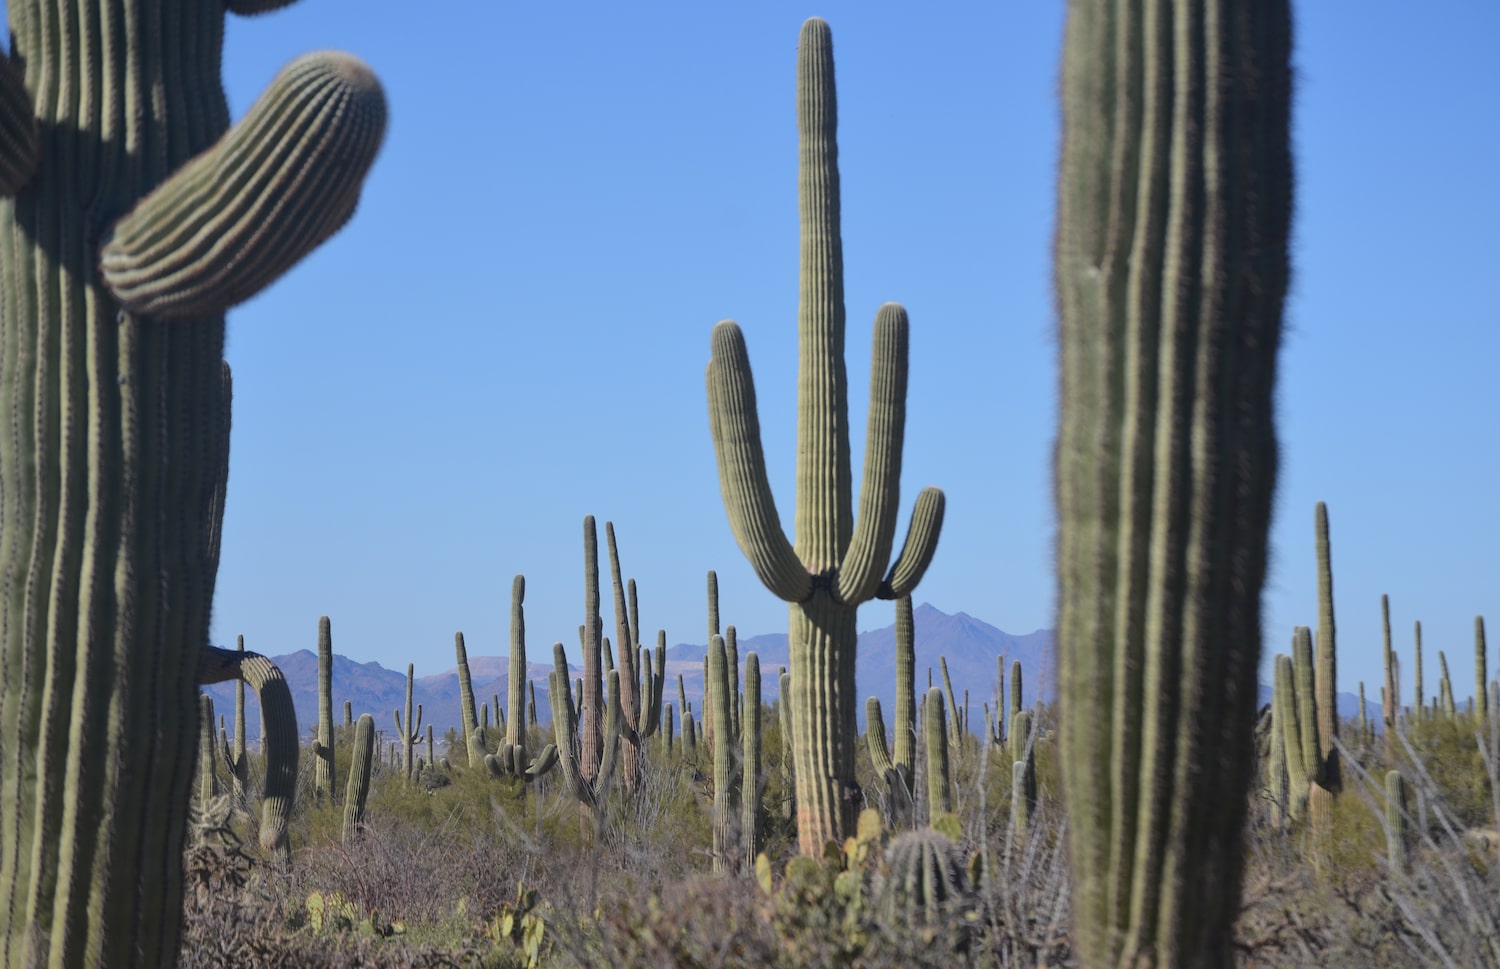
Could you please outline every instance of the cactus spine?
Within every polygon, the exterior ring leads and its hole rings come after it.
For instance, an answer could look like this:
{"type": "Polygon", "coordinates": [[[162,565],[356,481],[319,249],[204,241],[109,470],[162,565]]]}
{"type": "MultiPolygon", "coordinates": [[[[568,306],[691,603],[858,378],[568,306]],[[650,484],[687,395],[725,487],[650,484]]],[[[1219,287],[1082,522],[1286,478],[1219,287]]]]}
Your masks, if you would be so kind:
{"type": "Polygon", "coordinates": [[[894,757],[887,746],[882,711],[877,697],[867,699],[867,744],[876,773],[886,784],[891,799],[893,819],[898,823],[909,824],[914,817],[914,803],[915,691],[914,622],[910,595],[904,595],[896,599],[895,647],[896,683],[894,733],[894,757]]]}
{"type": "Polygon", "coordinates": [[[414,747],[421,740],[422,708],[420,704],[413,706],[414,696],[414,664],[409,664],[408,668],[404,719],[400,709],[392,710],[396,731],[403,753],[402,763],[405,777],[409,780],[414,776],[414,747]]]}
{"type": "Polygon", "coordinates": [[[836,138],[837,118],[831,34],[826,22],[814,17],[803,24],[798,53],[799,203],[801,218],[797,496],[793,545],[785,537],[766,475],[750,366],[742,332],[732,320],[715,326],[707,378],[711,426],[726,509],[738,543],[765,586],[789,604],[793,730],[799,841],[802,855],[814,856],[855,828],[854,770],[856,613],[859,604],[873,597],[892,598],[911,592],[930,562],[942,523],[943,493],[927,488],[918,498],[906,544],[888,574],[885,570],[895,538],[907,376],[907,317],[900,305],[886,304],[877,312],[865,465],[857,524],[853,512],[844,345],[843,281],[836,138]]]}
{"type": "Polygon", "coordinates": [[[1068,808],[1075,950],[1083,966],[1231,965],[1243,860],[1242,839],[1252,767],[1263,584],[1276,461],[1273,394],[1288,266],[1292,178],[1290,142],[1290,17],[1287,0],[1220,4],[1185,0],[1169,5],[1069,4],[1062,69],[1063,131],[1055,253],[1062,375],[1055,481],[1058,508],[1060,765],[1068,808]]]}
{"type": "Polygon", "coordinates": [[[350,768],[347,782],[342,841],[345,846],[350,845],[357,839],[359,830],[363,822],[370,785],[372,768],[375,757],[375,730],[373,716],[364,713],[357,722],[351,752],[350,768]]]}
{"type": "Polygon", "coordinates": [[[525,581],[523,575],[517,574],[513,581],[510,646],[507,689],[508,716],[504,718],[506,725],[506,736],[497,754],[484,756],[483,763],[494,776],[513,776],[531,780],[544,775],[556,765],[558,750],[555,744],[548,744],[533,761],[526,750],[526,724],[523,706],[527,683],[527,669],[524,610],[525,581]]]}
{"type": "Polygon", "coordinates": [[[0,457],[3,674],[0,686],[0,965],[162,966],[174,963],[181,921],[183,849],[200,721],[198,670],[208,633],[226,481],[230,403],[223,349],[225,310],[268,285],[348,220],[381,137],[386,110],[378,84],[363,64],[344,54],[323,53],[294,60],[233,129],[219,76],[225,6],[157,0],[12,0],[8,7],[11,49],[0,56],[0,393],[6,411],[0,457]]]}
{"type": "Polygon", "coordinates": [[[312,749],[315,757],[314,798],[319,804],[326,797],[333,804],[334,746],[332,712],[332,660],[333,656],[330,621],[328,615],[319,618],[317,650],[318,664],[318,701],[317,742],[312,749]]]}
{"type": "Polygon", "coordinates": [[[743,752],[743,776],[741,784],[742,812],[741,832],[743,840],[742,855],[746,869],[753,870],[761,845],[761,821],[763,805],[762,764],[762,745],[761,676],[758,655],[752,651],[745,656],[744,707],[740,723],[740,730],[743,752]]]}

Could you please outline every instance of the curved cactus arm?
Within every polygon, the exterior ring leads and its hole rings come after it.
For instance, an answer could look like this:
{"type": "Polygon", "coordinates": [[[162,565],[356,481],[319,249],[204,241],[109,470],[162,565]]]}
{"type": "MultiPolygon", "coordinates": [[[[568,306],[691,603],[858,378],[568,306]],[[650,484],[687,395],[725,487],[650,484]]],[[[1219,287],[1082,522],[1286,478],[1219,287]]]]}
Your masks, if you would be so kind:
{"type": "Polygon", "coordinates": [[[253,16],[276,10],[296,2],[296,0],[224,0],[226,9],[237,15],[246,16],[253,16]]]}
{"type": "Polygon", "coordinates": [[[931,562],[937,548],[945,511],[945,497],[942,491],[934,487],[926,487],[919,493],[903,547],[875,596],[882,599],[897,599],[911,594],[920,581],[931,562]]]}
{"type": "Polygon", "coordinates": [[[285,859],[290,860],[290,845],[287,834],[296,788],[299,743],[295,709],[289,687],[281,671],[267,658],[257,653],[204,646],[200,658],[198,680],[201,686],[237,679],[243,679],[258,695],[262,714],[262,739],[266,760],[259,841],[264,850],[277,852],[285,859]]]}
{"type": "Polygon", "coordinates": [[[812,580],[782,529],[766,471],[758,421],[754,385],[743,334],[735,322],[728,320],[716,324],[712,336],[712,355],[707,374],[710,419],[724,503],[736,541],[760,579],[772,593],[789,602],[803,601],[811,593],[812,580]]]}
{"type": "Polygon", "coordinates": [[[186,164],[118,221],[103,248],[100,265],[105,286],[132,312],[163,318],[210,318],[255,295],[342,227],[353,214],[365,176],[382,142],[387,109],[381,86],[367,65],[351,55],[322,51],[299,58],[282,70],[247,115],[213,146],[186,164]]]}
{"type": "Polygon", "coordinates": [[[26,89],[20,72],[4,53],[0,51],[0,198],[15,195],[31,180],[40,159],[40,137],[31,99],[26,89]]]}
{"type": "Polygon", "coordinates": [[[665,677],[666,630],[659,630],[657,645],[653,654],[642,648],[640,657],[642,697],[639,720],[636,728],[638,736],[644,741],[658,732],[661,720],[665,677]]]}
{"type": "Polygon", "coordinates": [[[838,598],[845,603],[859,603],[875,596],[890,558],[895,537],[903,447],[908,366],[909,325],[905,309],[898,303],[885,303],[877,312],[874,328],[874,344],[864,466],[855,531],[841,565],[838,578],[838,598]]]}
{"type": "Polygon", "coordinates": [[[560,761],[557,745],[553,744],[547,744],[533,762],[526,768],[524,773],[526,778],[532,780],[542,777],[553,769],[560,761]]]}

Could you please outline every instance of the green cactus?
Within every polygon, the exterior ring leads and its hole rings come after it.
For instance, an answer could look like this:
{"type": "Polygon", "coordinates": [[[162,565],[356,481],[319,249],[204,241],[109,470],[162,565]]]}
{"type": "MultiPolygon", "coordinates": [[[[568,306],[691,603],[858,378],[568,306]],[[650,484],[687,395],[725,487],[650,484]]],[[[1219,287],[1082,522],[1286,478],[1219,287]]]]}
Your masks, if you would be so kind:
{"type": "Polygon", "coordinates": [[[506,720],[506,736],[495,755],[486,755],[482,760],[491,775],[519,777],[529,781],[543,776],[557,764],[558,752],[555,744],[548,744],[534,760],[526,749],[526,724],[523,707],[527,672],[524,608],[525,580],[523,575],[517,574],[513,581],[510,648],[507,689],[508,716],[506,720]]]}
{"type": "Polygon", "coordinates": [[[991,741],[997,746],[1003,746],[1005,742],[1006,721],[1005,716],[1006,686],[1004,655],[997,655],[997,680],[995,698],[995,707],[993,713],[993,725],[991,729],[991,741]]]}
{"type": "Polygon", "coordinates": [[[1384,739],[1385,757],[1388,762],[1394,761],[1396,753],[1395,734],[1397,703],[1397,675],[1395,671],[1395,659],[1392,647],[1389,604],[1388,595],[1382,594],[1381,599],[1383,645],[1382,654],[1383,660],[1384,686],[1382,690],[1382,719],[1384,727],[1384,739]]]}
{"type": "Polygon", "coordinates": [[[1307,759],[1304,755],[1303,740],[1293,659],[1285,654],[1279,654],[1275,657],[1273,689],[1273,720],[1276,731],[1281,735],[1286,761],[1287,781],[1286,810],[1288,818],[1295,820],[1303,817],[1310,783],[1307,759]]]}
{"type": "Polygon", "coordinates": [[[370,787],[372,767],[375,757],[375,730],[373,717],[367,713],[358,718],[351,753],[350,769],[347,782],[342,841],[344,845],[349,846],[356,840],[364,819],[365,810],[370,787]]]}
{"type": "MultiPolygon", "coordinates": [[[[1368,744],[1372,738],[1371,725],[1369,721],[1366,708],[1365,685],[1363,681],[1359,681],[1358,686],[1359,710],[1359,737],[1361,742],[1368,744]]],[[[1417,711],[1420,716],[1421,709],[1419,706],[1417,711]]],[[[1417,653],[1420,657],[1420,647],[1417,653]]]]}
{"type": "Polygon", "coordinates": [[[226,478],[230,400],[223,351],[223,312],[268,285],[349,219],[384,129],[385,101],[370,70],[347,54],[322,53],[294,60],[233,129],[219,77],[225,6],[152,0],[14,0],[8,5],[10,50],[0,54],[0,385],[9,430],[0,449],[0,487],[7,509],[0,531],[4,656],[0,686],[0,830],[0,965],[161,966],[175,961],[182,909],[182,853],[200,723],[198,669],[208,635],[226,478]]]}
{"type": "Polygon", "coordinates": [[[693,715],[688,713],[682,717],[683,731],[683,747],[687,756],[695,756],[697,747],[697,731],[693,715]]]}
{"type": "Polygon", "coordinates": [[[299,734],[291,691],[281,671],[267,657],[241,649],[231,651],[210,646],[200,648],[197,667],[198,681],[205,685],[237,680],[247,683],[256,693],[260,704],[262,725],[261,741],[265,764],[259,842],[262,848],[288,861],[291,856],[288,827],[293,806],[298,772],[299,734]]]}
{"type": "MultiPolygon", "coordinates": [[[[746,868],[752,870],[761,848],[762,818],[763,808],[761,680],[760,665],[757,653],[752,651],[746,654],[744,685],[744,708],[740,722],[743,776],[741,781],[742,819],[741,823],[742,857],[746,868]]],[[[726,662],[729,655],[726,640],[726,662]]]]}
{"type": "Polygon", "coordinates": [[[348,700],[344,700],[344,727],[352,729],[355,724],[352,712],[352,703],[348,700]]]}
{"type": "Polygon", "coordinates": [[[471,674],[467,658],[466,645],[462,632],[455,632],[455,650],[460,692],[461,716],[460,724],[469,768],[477,768],[483,765],[488,754],[486,732],[479,723],[479,715],[473,690],[471,674]]]}
{"type": "Polygon", "coordinates": [[[880,920],[896,931],[954,926],[964,933],[954,940],[955,947],[962,948],[966,942],[967,914],[973,910],[974,900],[965,863],[959,849],[948,837],[930,828],[902,833],[895,837],[886,848],[882,875],[875,890],[875,908],[880,920]]]}
{"type": "Polygon", "coordinates": [[[1276,466],[1273,394],[1287,280],[1292,184],[1288,0],[1220,4],[1183,0],[1168,6],[1069,3],[1061,78],[1063,117],[1055,254],[1061,371],[1060,428],[1055,453],[1059,580],[1059,761],[1067,804],[1074,952],[1084,966],[1230,965],[1243,862],[1242,840],[1253,762],[1261,597],[1276,466]]]}
{"type": "MultiPolygon", "coordinates": [[[[708,643],[712,643],[713,637],[721,635],[719,604],[719,593],[716,572],[709,569],[707,578],[708,643]]],[[[706,742],[713,743],[714,725],[712,705],[708,700],[709,657],[707,649],[704,658],[704,675],[705,679],[703,707],[701,713],[701,732],[706,742]]]]}
{"type": "Polygon", "coordinates": [[[949,750],[949,735],[942,691],[937,688],[930,688],[927,692],[924,705],[924,730],[929,821],[953,811],[953,804],[949,750]]]}
{"type": "Polygon", "coordinates": [[[653,671],[650,654],[640,644],[638,599],[635,581],[629,579],[628,588],[623,584],[614,529],[611,522],[606,522],[606,535],[616,620],[616,637],[620,643],[621,703],[622,710],[620,767],[627,796],[634,794],[640,781],[645,743],[658,727],[665,680],[665,631],[660,632],[653,671]]]}
{"type": "Polygon", "coordinates": [[[943,493],[927,488],[918,498],[906,544],[889,572],[885,571],[896,533],[907,370],[907,317],[900,305],[886,304],[877,312],[869,423],[858,521],[853,514],[844,347],[843,281],[836,140],[837,119],[831,35],[827,23],[814,17],[803,25],[798,52],[799,205],[802,216],[801,297],[799,301],[799,391],[795,546],[785,537],[770,489],[761,444],[752,377],[743,335],[734,321],[723,321],[714,328],[707,378],[710,416],[725,506],[738,543],[764,585],[790,604],[791,697],[800,852],[813,857],[854,827],[856,810],[854,681],[857,605],[873,597],[894,598],[912,591],[931,560],[942,522],[943,493]]]}
{"type": "Polygon", "coordinates": [[[787,819],[796,818],[795,782],[791,707],[790,703],[791,675],[783,667],[778,676],[778,709],[782,740],[782,753],[781,772],[783,792],[783,817],[787,819]]]}
{"type": "Polygon", "coordinates": [[[1487,685],[1489,681],[1487,669],[1487,649],[1483,616],[1476,616],[1474,623],[1474,656],[1476,681],[1475,694],[1475,708],[1477,717],[1481,721],[1486,720],[1489,714],[1487,703],[1487,685]]]}
{"type": "Polygon", "coordinates": [[[212,697],[205,693],[200,693],[199,700],[201,725],[200,729],[198,777],[199,784],[198,797],[200,808],[209,804],[218,796],[218,788],[213,725],[214,721],[214,705],[212,697]]]}
{"type": "Polygon", "coordinates": [[[1401,771],[1392,769],[1385,775],[1385,816],[1389,866],[1395,874],[1406,874],[1408,867],[1409,840],[1407,786],[1401,771]]]}
{"type": "Polygon", "coordinates": [[[954,750],[960,750],[962,724],[958,706],[953,692],[946,661],[946,657],[940,655],[940,669],[947,706],[953,713],[949,726],[949,741],[954,750]]]}
{"type": "Polygon", "coordinates": [[[1331,794],[1336,794],[1342,789],[1342,775],[1336,743],[1339,733],[1339,720],[1336,704],[1337,669],[1336,639],[1328,516],[1326,505],[1319,501],[1315,507],[1315,525],[1319,622],[1316,643],[1315,694],[1317,711],[1316,728],[1320,763],[1319,782],[1322,788],[1331,794]]]}
{"type": "Polygon", "coordinates": [[[1012,722],[1016,714],[1022,712],[1024,707],[1023,698],[1023,683],[1022,668],[1019,658],[1012,661],[1011,668],[1008,720],[1012,722]]]}
{"type": "Polygon", "coordinates": [[[713,861],[715,872],[731,872],[737,869],[739,860],[739,817],[734,750],[732,742],[732,729],[726,728],[731,722],[726,650],[723,637],[716,635],[710,641],[708,653],[709,672],[706,684],[708,699],[704,709],[711,710],[714,723],[718,725],[713,734],[713,861]]]}
{"type": "Polygon", "coordinates": [[[1440,701],[1442,712],[1450,720],[1457,717],[1455,699],[1452,687],[1445,655],[1440,649],[1438,654],[1440,666],[1440,701]]]}
{"type": "MultiPolygon", "coordinates": [[[[246,802],[246,791],[249,775],[249,762],[246,745],[245,681],[237,678],[235,682],[235,735],[231,743],[222,730],[220,740],[227,771],[231,779],[232,802],[236,810],[242,810],[246,802]]],[[[244,638],[241,634],[237,639],[237,652],[245,653],[244,638]]]]}
{"type": "Polygon", "coordinates": [[[414,691],[414,664],[409,664],[408,668],[404,719],[400,709],[393,710],[393,716],[397,738],[403,752],[402,764],[405,777],[409,780],[414,777],[414,747],[421,740],[422,716],[422,706],[418,704],[413,709],[414,691]]]}
{"type": "Polygon", "coordinates": [[[1414,678],[1415,695],[1412,707],[1413,716],[1420,722],[1424,716],[1426,703],[1423,684],[1422,630],[1420,621],[1415,621],[1414,626],[1415,673],[1414,678]]]}
{"type": "Polygon", "coordinates": [[[669,701],[665,706],[663,713],[663,721],[661,729],[662,745],[667,761],[671,762],[674,754],[675,734],[675,722],[674,705],[669,701]]]}
{"type": "Polygon", "coordinates": [[[867,698],[867,744],[876,774],[886,784],[893,821],[902,826],[910,825],[915,815],[914,806],[915,689],[914,626],[911,598],[907,594],[896,599],[895,646],[896,683],[894,733],[894,757],[887,746],[881,705],[877,697],[867,698]]]}
{"type": "Polygon", "coordinates": [[[314,747],[314,799],[320,803],[326,796],[330,804],[334,803],[333,794],[333,782],[335,754],[332,715],[332,665],[333,653],[330,621],[328,615],[319,618],[317,651],[318,663],[318,704],[317,743],[314,747]]]}
{"type": "Polygon", "coordinates": [[[1268,756],[1265,765],[1266,795],[1269,802],[1268,813],[1272,827],[1280,828],[1288,824],[1288,749],[1280,713],[1283,701],[1277,691],[1282,688],[1274,684],[1283,683],[1283,678],[1273,673],[1276,678],[1273,684],[1273,695],[1269,720],[1270,731],[1268,756]]]}
{"type": "Polygon", "coordinates": [[[1037,798],[1037,784],[1035,764],[1035,739],[1032,734],[1032,719],[1029,711],[1021,710],[1014,715],[1011,726],[1011,749],[1013,753],[1012,774],[1011,827],[1014,837],[1024,838],[1029,828],[1037,798]]]}

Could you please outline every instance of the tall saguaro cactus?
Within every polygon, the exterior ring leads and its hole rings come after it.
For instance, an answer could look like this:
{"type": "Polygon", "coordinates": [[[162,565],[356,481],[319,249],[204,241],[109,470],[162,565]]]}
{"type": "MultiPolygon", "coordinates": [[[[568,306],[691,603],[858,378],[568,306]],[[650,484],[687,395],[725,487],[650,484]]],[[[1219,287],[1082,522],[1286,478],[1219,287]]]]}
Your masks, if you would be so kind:
{"type": "Polygon", "coordinates": [[[180,931],[182,851],[199,725],[198,678],[217,569],[216,514],[222,512],[229,403],[223,366],[224,312],[269,284],[348,221],[383,134],[386,103],[372,72],[348,54],[318,53],[292,61],[233,129],[219,75],[226,10],[257,12],[273,4],[251,0],[10,0],[11,51],[0,57],[0,418],[6,428],[0,457],[0,831],[0,965],[163,966],[173,964],[180,931]]]}
{"type": "Polygon", "coordinates": [[[876,315],[869,419],[858,521],[853,514],[844,341],[845,330],[836,135],[837,119],[831,33],[825,21],[815,18],[803,24],[798,51],[799,207],[801,218],[797,482],[794,546],[785,536],[767,478],[750,367],[743,334],[732,320],[714,328],[707,377],[710,419],[724,501],[737,542],[768,589],[789,603],[791,702],[800,852],[817,856],[826,843],[854,830],[858,803],[854,768],[856,612],[859,604],[874,597],[893,598],[912,592],[935,552],[944,506],[942,491],[928,487],[918,496],[906,544],[887,573],[896,530],[907,377],[907,315],[899,304],[885,303],[876,315]]]}
{"type": "Polygon", "coordinates": [[[635,581],[631,578],[627,588],[622,579],[617,546],[612,522],[606,522],[606,536],[616,620],[616,638],[619,643],[622,722],[620,764],[627,795],[636,792],[643,763],[645,742],[659,727],[665,678],[665,632],[661,632],[654,656],[641,645],[640,637],[638,599],[635,581]]]}
{"type": "Polygon", "coordinates": [[[331,637],[331,624],[328,616],[322,616],[318,621],[318,713],[314,790],[315,799],[329,798],[329,804],[333,803],[334,753],[332,699],[332,665],[333,653],[331,637]]]}
{"type": "Polygon", "coordinates": [[[1058,506],[1060,753],[1068,809],[1076,948],[1084,966],[1228,966],[1238,902],[1247,785],[1251,782],[1262,589],[1276,460],[1272,398],[1287,278],[1292,179],[1290,143],[1290,15],[1287,0],[1160,0],[1130,4],[1070,3],[1062,70],[1063,130],[1055,256],[1062,378],[1055,481],[1058,506]]]}
{"type": "Polygon", "coordinates": [[[526,747],[527,725],[523,700],[528,682],[524,614],[525,579],[519,573],[513,580],[510,647],[507,689],[508,716],[503,718],[506,725],[506,736],[497,753],[484,757],[484,763],[493,774],[515,776],[530,780],[543,776],[557,764],[557,749],[555,744],[549,744],[533,759],[526,747]]]}

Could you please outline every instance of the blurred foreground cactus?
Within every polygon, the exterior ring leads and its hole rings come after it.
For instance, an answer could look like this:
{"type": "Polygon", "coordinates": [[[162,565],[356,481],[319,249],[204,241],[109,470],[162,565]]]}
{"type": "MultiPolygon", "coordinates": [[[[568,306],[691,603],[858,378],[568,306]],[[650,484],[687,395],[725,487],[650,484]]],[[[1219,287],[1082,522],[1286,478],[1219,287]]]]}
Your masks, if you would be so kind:
{"type": "Polygon", "coordinates": [[[1069,4],[1062,72],[1063,132],[1055,254],[1062,373],[1056,487],[1058,509],[1060,758],[1069,823],[1075,951],[1085,967],[1229,966],[1233,960],[1232,924],[1239,907],[1243,828],[1254,761],[1253,736],[1267,535],[1277,460],[1272,403],[1288,266],[1292,179],[1290,140],[1290,10],[1286,0],[1175,1],[1147,5],[1069,4]]]}
{"type": "Polygon", "coordinates": [[[831,33],[827,23],[814,17],[803,25],[798,49],[799,209],[801,216],[797,493],[794,546],[785,536],[770,487],[761,443],[753,381],[743,334],[732,320],[715,326],[707,375],[710,419],[725,507],[738,544],[767,588],[790,604],[790,703],[800,851],[813,857],[852,829],[860,800],[855,776],[856,698],[855,687],[856,613],[861,601],[905,595],[916,586],[935,552],[943,514],[943,493],[929,487],[918,496],[908,538],[895,563],[886,571],[896,532],[907,377],[907,314],[897,303],[884,304],[876,315],[867,441],[858,520],[854,516],[848,428],[848,391],[844,358],[845,319],[836,138],[837,120],[831,33]]]}
{"type": "Polygon", "coordinates": [[[264,288],[348,221],[383,135],[386,112],[380,85],[363,62],[328,51],[292,61],[233,129],[219,76],[225,5],[171,0],[10,0],[10,54],[0,54],[0,387],[8,432],[0,444],[0,586],[0,640],[0,966],[168,966],[175,962],[182,910],[182,857],[199,724],[200,660],[208,635],[227,467],[229,397],[223,359],[225,311],[264,288]]]}

